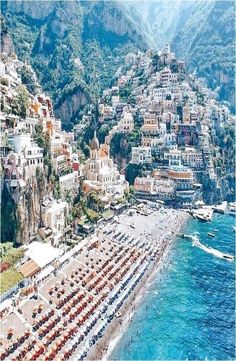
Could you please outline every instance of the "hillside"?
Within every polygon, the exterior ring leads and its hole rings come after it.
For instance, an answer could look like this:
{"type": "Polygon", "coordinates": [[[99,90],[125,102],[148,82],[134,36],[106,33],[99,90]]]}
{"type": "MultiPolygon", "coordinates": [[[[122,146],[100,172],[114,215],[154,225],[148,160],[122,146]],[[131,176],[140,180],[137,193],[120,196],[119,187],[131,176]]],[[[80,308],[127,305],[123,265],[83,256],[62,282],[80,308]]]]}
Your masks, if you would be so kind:
{"type": "Polygon", "coordinates": [[[210,87],[215,88],[219,86],[219,95],[221,100],[228,100],[233,106],[235,97],[234,86],[234,43],[235,39],[234,24],[234,6],[232,1],[217,1],[212,4],[206,4],[201,7],[197,7],[192,10],[187,22],[183,25],[181,21],[181,29],[172,40],[173,48],[179,56],[181,53],[188,65],[189,71],[195,71],[198,75],[206,78],[210,87]],[[199,28],[199,23],[202,24],[199,28]]]}
{"type": "Polygon", "coordinates": [[[81,108],[87,103],[95,99],[101,88],[109,86],[113,75],[122,61],[122,55],[133,49],[144,49],[148,46],[148,42],[142,34],[137,25],[126,13],[124,7],[118,3],[101,1],[97,2],[64,1],[38,1],[20,1],[2,1],[2,12],[5,18],[6,24],[17,54],[20,60],[28,59],[34,68],[45,91],[51,95],[55,103],[55,112],[62,120],[66,128],[71,128],[77,117],[81,108]]]}
{"type": "MultiPolygon", "coordinates": [[[[54,101],[56,115],[60,117],[67,129],[71,129],[73,124],[77,122],[81,108],[95,99],[102,89],[107,88],[111,83],[116,70],[122,63],[123,57],[127,52],[139,49],[143,50],[148,47],[160,48],[168,41],[178,58],[185,60],[188,71],[195,72],[197,76],[207,78],[207,85],[213,88],[218,87],[220,100],[228,100],[233,108],[235,95],[234,86],[234,1],[210,1],[202,0],[190,1],[182,0],[174,2],[167,0],[138,2],[134,1],[68,1],[27,1],[23,0],[15,1],[4,1],[1,5],[7,28],[14,45],[17,54],[20,60],[28,59],[35,70],[44,90],[51,95],[54,101]]],[[[11,44],[9,38],[4,36],[7,45],[11,44]]]]}
{"type": "Polygon", "coordinates": [[[156,1],[136,2],[134,7],[134,2],[128,3],[129,11],[134,10],[132,11],[134,18],[139,14],[145,23],[150,24],[149,31],[149,36],[154,42],[157,49],[163,46],[166,42],[170,43],[173,50],[179,58],[185,60],[188,70],[192,72],[195,71],[198,76],[207,78],[207,85],[213,88],[219,87],[219,94],[220,100],[228,100],[232,107],[235,103],[234,78],[234,48],[235,36],[234,21],[235,7],[233,1],[206,1],[202,0],[190,1],[183,0],[175,1],[156,1]]]}

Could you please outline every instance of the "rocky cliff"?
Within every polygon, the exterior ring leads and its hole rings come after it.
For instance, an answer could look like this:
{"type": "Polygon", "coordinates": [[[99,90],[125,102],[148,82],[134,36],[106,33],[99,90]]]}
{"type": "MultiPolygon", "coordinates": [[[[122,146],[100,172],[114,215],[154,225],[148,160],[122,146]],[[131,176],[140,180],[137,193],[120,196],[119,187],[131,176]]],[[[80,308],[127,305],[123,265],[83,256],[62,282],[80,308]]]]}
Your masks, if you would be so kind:
{"type": "Polygon", "coordinates": [[[5,54],[10,55],[14,50],[13,44],[11,39],[8,33],[8,32],[5,20],[1,16],[1,52],[3,53],[7,53],[5,54]]]}
{"type": "Polygon", "coordinates": [[[18,188],[13,190],[10,187],[10,183],[6,181],[2,191],[1,214],[1,230],[2,242],[12,241],[17,244],[27,243],[37,232],[38,228],[40,225],[40,203],[46,189],[40,191],[36,180],[32,180],[23,188],[18,188]]]}
{"type": "Polygon", "coordinates": [[[55,115],[60,118],[64,120],[64,126],[66,129],[69,128],[69,120],[73,119],[77,116],[80,109],[87,104],[90,98],[88,94],[79,86],[74,88],[69,92],[67,92],[66,91],[64,99],[62,96],[56,107],[55,111],[55,115]],[[67,100],[69,99],[70,101],[67,100]]]}

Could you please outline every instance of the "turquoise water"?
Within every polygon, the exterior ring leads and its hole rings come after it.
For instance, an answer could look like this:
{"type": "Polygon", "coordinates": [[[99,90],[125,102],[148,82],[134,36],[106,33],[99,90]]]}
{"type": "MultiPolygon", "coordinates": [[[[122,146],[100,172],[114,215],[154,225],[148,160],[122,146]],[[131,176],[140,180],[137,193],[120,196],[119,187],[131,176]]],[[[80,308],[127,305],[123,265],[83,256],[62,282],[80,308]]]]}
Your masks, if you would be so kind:
{"type": "MultiPolygon", "coordinates": [[[[192,246],[191,241],[177,240],[165,262],[165,266],[160,275],[150,286],[144,295],[141,303],[133,319],[113,352],[111,359],[122,360],[229,360],[235,359],[235,320],[234,316],[235,304],[235,287],[234,278],[235,264],[206,253],[202,250],[192,246]]],[[[227,215],[214,215],[213,221],[209,223],[201,223],[193,219],[189,220],[184,229],[184,233],[192,233],[197,230],[200,234],[200,241],[204,244],[233,255],[235,250],[234,233],[232,228],[234,224],[234,218],[227,215]],[[216,234],[216,238],[210,238],[206,233],[211,232],[216,234]],[[213,232],[216,228],[219,232],[213,232]]]]}

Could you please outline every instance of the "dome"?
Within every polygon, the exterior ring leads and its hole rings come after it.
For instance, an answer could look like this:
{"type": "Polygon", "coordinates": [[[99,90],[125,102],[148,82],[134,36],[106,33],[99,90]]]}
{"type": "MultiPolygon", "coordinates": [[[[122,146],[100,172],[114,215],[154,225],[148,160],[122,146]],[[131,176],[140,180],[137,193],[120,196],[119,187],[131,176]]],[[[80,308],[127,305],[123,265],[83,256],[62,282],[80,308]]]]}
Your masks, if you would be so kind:
{"type": "Polygon", "coordinates": [[[96,131],[94,131],[94,136],[91,142],[90,146],[91,150],[99,149],[99,142],[97,137],[96,136],[96,131]]]}

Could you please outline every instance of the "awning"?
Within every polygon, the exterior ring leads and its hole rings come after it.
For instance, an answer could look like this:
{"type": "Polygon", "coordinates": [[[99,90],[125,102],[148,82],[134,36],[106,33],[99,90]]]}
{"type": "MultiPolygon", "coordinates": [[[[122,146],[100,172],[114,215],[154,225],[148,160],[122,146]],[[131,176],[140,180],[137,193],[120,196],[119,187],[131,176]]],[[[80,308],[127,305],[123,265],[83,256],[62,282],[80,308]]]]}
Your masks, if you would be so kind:
{"type": "Polygon", "coordinates": [[[22,273],[25,278],[33,276],[36,273],[40,270],[40,266],[34,261],[32,260],[28,260],[30,261],[26,261],[22,266],[20,266],[18,270],[22,273]]]}

